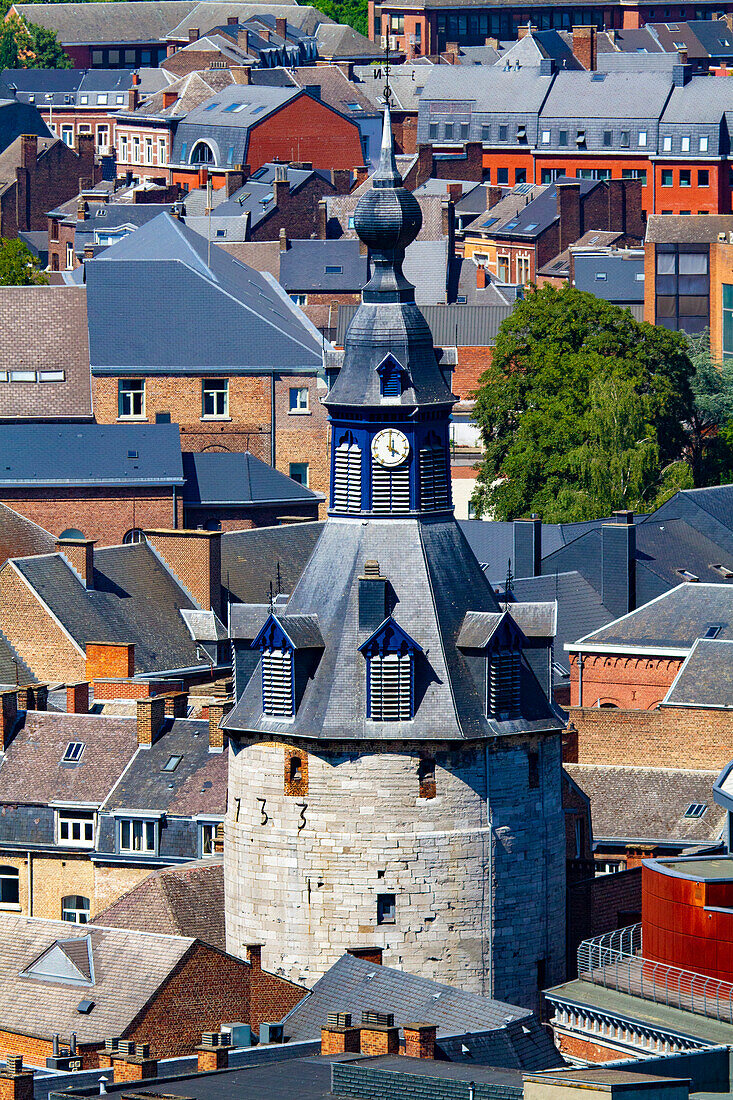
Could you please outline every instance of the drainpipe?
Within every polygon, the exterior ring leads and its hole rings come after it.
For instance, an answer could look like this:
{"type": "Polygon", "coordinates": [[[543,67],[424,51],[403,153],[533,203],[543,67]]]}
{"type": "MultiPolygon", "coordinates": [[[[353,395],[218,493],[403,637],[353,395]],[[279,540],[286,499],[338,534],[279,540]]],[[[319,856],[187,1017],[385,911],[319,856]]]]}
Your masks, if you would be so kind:
{"type": "Polygon", "coordinates": [[[271,434],[270,463],[274,470],[276,464],[276,420],[275,397],[275,377],[274,372],[271,375],[270,401],[271,405],[270,430],[271,434]]]}
{"type": "Polygon", "coordinates": [[[490,933],[488,941],[489,955],[489,989],[488,996],[493,998],[494,992],[493,953],[493,932],[494,910],[493,887],[493,833],[492,812],[490,800],[489,743],[488,740],[485,744],[485,775],[486,797],[486,809],[488,832],[488,904],[489,926],[490,933]]]}
{"type": "Polygon", "coordinates": [[[578,706],[582,708],[583,702],[583,684],[582,679],[583,671],[584,655],[581,653],[578,654],[578,706]]]}
{"type": "Polygon", "coordinates": [[[27,856],[28,868],[28,915],[33,917],[33,870],[32,853],[29,849],[27,856]]]}

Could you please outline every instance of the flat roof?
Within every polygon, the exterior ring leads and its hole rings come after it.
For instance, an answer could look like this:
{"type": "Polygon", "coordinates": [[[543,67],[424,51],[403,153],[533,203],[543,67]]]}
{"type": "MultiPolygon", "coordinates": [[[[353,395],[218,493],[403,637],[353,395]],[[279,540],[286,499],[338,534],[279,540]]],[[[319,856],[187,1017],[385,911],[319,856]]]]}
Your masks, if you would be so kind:
{"type": "Polygon", "coordinates": [[[733,880],[733,858],[692,858],[680,860],[652,860],[654,868],[662,873],[667,872],[698,881],[722,881],[733,880]]]}

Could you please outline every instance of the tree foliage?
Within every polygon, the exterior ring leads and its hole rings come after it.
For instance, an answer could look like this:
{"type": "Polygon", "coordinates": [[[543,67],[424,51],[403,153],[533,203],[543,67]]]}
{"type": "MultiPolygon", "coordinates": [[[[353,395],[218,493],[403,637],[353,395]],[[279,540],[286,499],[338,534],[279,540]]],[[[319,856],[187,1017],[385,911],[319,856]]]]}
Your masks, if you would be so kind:
{"type": "Polygon", "coordinates": [[[3,23],[0,35],[0,65],[4,68],[50,68],[63,69],[72,67],[72,62],[59,42],[54,32],[33,23],[24,23],[13,15],[3,23]]]}
{"type": "Polygon", "coordinates": [[[10,239],[0,238],[0,285],[11,286],[46,285],[48,280],[40,267],[39,262],[22,241],[16,238],[10,239]]]}
{"type": "Polygon", "coordinates": [[[367,0],[313,0],[313,4],[319,11],[340,23],[346,24],[365,36],[368,34],[368,17],[367,0]]]}
{"type": "Polygon", "coordinates": [[[692,402],[690,379],[693,371],[684,336],[635,321],[630,312],[568,286],[558,290],[549,286],[531,289],[500,328],[491,366],[481,377],[474,413],[482,434],[484,453],[474,498],[477,513],[508,519],[537,511],[547,523],[590,518],[622,507],[650,509],[692,481],[687,464],[682,461],[686,440],[684,421],[692,402]]]}
{"type": "Polygon", "coordinates": [[[706,331],[698,336],[688,337],[689,353],[694,370],[691,381],[693,401],[688,424],[688,457],[696,485],[700,486],[730,480],[733,463],[733,360],[717,362],[711,354],[709,333],[706,331]]]}

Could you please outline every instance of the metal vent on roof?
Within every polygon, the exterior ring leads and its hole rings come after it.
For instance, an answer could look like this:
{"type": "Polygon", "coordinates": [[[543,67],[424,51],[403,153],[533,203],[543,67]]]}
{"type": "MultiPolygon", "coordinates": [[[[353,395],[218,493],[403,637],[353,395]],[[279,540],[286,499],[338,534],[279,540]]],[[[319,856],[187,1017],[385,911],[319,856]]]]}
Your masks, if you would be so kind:
{"type": "Polygon", "coordinates": [[[686,818],[695,819],[699,819],[703,817],[707,809],[707,804],[703,803],[694,803],[689,805],[683,816],[686,818]]]}
{"type": "Polygon", "coordinates": [[[90,1000],[82,1000],[77,1007],[77,1012],[87,1015],[91,1012],[94,1006],[95,1002],[90,1000]]]}

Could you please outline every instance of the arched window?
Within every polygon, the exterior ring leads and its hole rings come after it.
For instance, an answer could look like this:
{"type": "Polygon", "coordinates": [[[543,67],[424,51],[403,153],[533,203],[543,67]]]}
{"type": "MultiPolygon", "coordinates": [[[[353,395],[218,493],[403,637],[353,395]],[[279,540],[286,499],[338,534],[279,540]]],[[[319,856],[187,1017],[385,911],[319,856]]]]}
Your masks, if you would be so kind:
{"type": "Polygon", "coordinates": [[[268,716],[277,717],[293,717],[293,652],[284,645],[277,648],[265,648],[262,652],[262,689],[263,713],[268,716]]]}
{"type": "Polygon", "coordinates": [[[140,528],[132,528],[125,533],[122,540],[125,545],[136,543],[143,541],[143,530],[140,528]]]}
{"type": "Polygon", "coordinates": [[[333,508],[339,511],[356,513],[361,511],[361,472],[362,454],[361,449],[356,443],[352,434],[348,433],[341,440],[335,450],[334,467],[334,491],[333,508]]]}
{"type": "Polygon", "coordinates": [[[4,865],[0,867],[0,904],[15,905],[19,904],[19,872],[17,868],[4,865]]]}
{"type": "Polygon", "coordinates": [[[62,920],[68,922],[73,923],[84,924],[88,923],[90,911],[90,899],[83,896],[77,895],[70,895],[62,898],[62,920]]]}
{"type": "Polygon", "coordinates": [[[214,163],[214,154],[210,145],[204,141],[198,141],[194,146],[191,153],[190,162],[193,165],[211,164],[214,163]]]}
{"type": "Polygon", "coordinates": [[[85,536],[82,531],[78,529],[71,528],[63,531],[59,537],[62,539],[85,539],[85,536]]]}
{"type": "Polygon", "coordinates": [[[430,433],[424,446],[420,448],[419,455],[420,507],[425,510],[436,510],[448,508],[450,501],[449,494],[447,450],[435,433],[430,433]]]}

